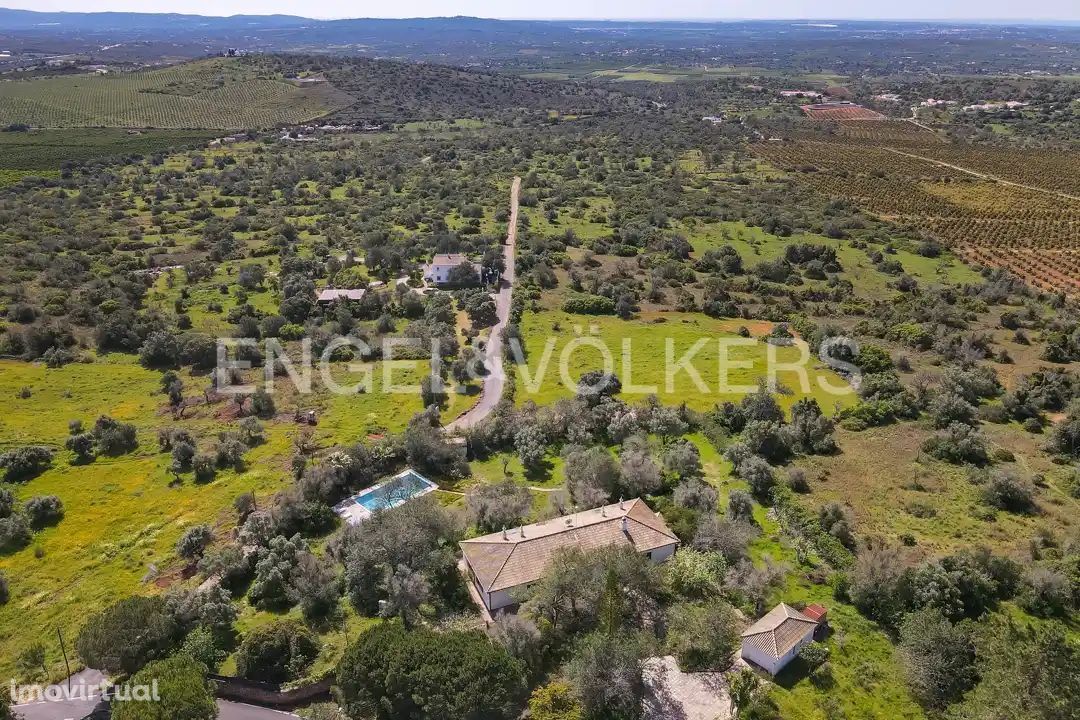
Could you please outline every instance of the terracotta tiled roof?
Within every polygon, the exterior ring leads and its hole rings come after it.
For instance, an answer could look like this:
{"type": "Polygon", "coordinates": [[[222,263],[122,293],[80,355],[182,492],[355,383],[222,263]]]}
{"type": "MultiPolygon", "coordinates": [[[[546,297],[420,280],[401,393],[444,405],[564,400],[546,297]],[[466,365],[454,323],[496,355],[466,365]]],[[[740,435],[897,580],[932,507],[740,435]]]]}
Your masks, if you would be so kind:
{"type": "Polygon", "coordinates": [[[742,633],[743,642],[750,644],[773,658],[780,658],[808,635],[813,633],[818,623],[792,607],[781,603],[742,633]]]}
{"type": "Polygon", "coordinates": [[[455,253],[450,254],[436,254],[429,265],[429,267],[438,266],[456,266],[469,261],[465,254],[455,253]]]}
{"type": "Polygon", "coordinates": [[[627,545],[642,553],[680,542],[660,516],[654,513],[640,498],[573,514],[460,542],[464,556],[483,589],[492,592],[534,582],[540,578],[557,552],[572,547],[587,550],[616,545],[627,545]]]}
{"type": "Polygon", "coordinates": [[[326,288],[320,291],[317,298],[319,302],[331,302],[338,299],[361,300],[365,293],[365,289],[326,288]]]}

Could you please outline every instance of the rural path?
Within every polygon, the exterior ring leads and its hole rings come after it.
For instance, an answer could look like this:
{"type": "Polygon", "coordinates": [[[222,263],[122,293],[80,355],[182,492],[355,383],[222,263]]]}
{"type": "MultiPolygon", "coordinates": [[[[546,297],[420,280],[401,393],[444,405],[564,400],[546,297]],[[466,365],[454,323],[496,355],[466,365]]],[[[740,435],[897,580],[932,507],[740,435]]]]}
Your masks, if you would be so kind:
{"type": "Polygon", "coordinates": [[[506,378],[505,374],[502,331],[508,325],[510,317],[512,288],[515,280],[515,254],[521,177],[514,177],[511,188],[510,205],[506,242],[503,247],[505,268],[495,297],[497,322],[491,329],[484,351],[484,363],[489,373],[483,378],[479,399],[471,408],[445,426],[447,432],[467,429],[475,426],[486,418],[497,405],[502,396],[506,378]]]}
{"type": "Polygon", "coordinates": [[[903,151],[893,148],[885,147],[884,149],[895,154],[925,161],[962,172],[978,178],[1036,192],[1055,196],[1074,201],[1080,201],[1080,196],[1076,196],[1066,193],[1007,180],[999,177],[935,159],[903,151]]]}

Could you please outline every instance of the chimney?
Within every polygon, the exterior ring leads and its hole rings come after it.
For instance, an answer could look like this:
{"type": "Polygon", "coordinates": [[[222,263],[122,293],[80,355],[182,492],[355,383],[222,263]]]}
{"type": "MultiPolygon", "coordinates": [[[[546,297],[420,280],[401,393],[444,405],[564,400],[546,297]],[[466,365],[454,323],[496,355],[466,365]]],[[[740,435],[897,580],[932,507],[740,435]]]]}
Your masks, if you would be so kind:
{"type": "Polygon", "coordinates": [[[628,529],[628,519],[624,516],[622,519],[622,532],[628,535],[629,534],[628,529]]]}
{"type": "Polygon", "coordinates": [[[506,528],[505,529],[505,525],[502,530],[502,539],[504,540],[508,540],[508,536],[506,528]]]}
{"type": "Polygon", "coordinates": [[[621,510],[625,510],[623,498],[620,495],[619,505],[619,509],[621,510]]]}
{"type": "Polygon", "coordinates": [[[602,506],[601,509],[601,515],[604,517],[606,517],[606,506],[602,506]]]}
{"type": "Polygon", "coordinates": [[[520,529],[520,534],[521,538],[525,538],[524,528],[524,524],[520,529]]]}

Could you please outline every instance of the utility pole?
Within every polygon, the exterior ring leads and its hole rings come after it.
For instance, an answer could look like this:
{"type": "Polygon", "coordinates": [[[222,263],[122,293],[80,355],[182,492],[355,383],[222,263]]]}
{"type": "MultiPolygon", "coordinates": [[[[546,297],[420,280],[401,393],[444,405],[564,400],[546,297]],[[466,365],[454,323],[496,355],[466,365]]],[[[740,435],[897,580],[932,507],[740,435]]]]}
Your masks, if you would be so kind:
{"type": "Polygon", "coordinates": [[[71,689],[71,672],[65,645],[61,630],[57,625],[57,632],[65,664],[67,676],[67,687],[69,694],[71,689]]]}

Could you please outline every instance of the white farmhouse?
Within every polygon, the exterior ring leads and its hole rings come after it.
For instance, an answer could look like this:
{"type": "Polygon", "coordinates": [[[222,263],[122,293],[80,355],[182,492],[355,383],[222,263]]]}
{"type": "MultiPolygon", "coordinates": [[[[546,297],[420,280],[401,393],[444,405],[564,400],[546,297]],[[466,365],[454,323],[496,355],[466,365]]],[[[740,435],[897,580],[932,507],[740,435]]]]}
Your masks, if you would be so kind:
{"type": "Polygon", "coordinates": [[[464,254],[458,253],[438,254],[433,257],[432,261],[423,267],[423,278],[427,281],[439,285],[449,282],[451,270],[463,264],[469,263],[479,276],[480,266],[476,263],[471,263],[464,254]]]}
{"type": "Polygon", "coordinates": [[[817,620],[782,602],[742,633],[741,657],[759,666],[774,676],[796,657],[801,648],[812,641],[819,624],[817,620]]]}
{"type": "Polygon", "coordinates": [[[559,551],[569,548],[587,550],[616,545],[630,546],[659,564],[671,557],[680,541],[660,517],[642,499],[632,499],[460,542],[469,576],[489,612],[505,608],[517,602],[515,590],[524,589],[542,577],[551,561],[559,551]]]}

